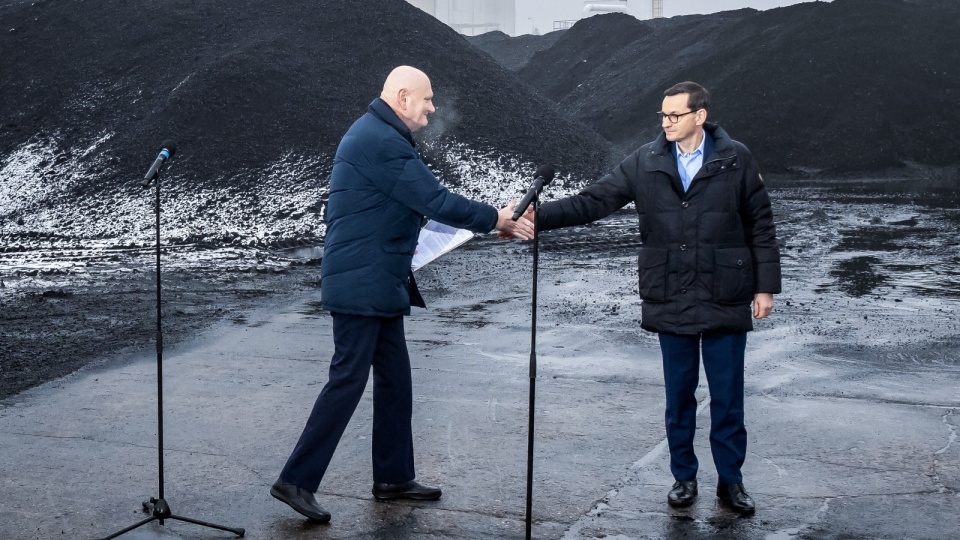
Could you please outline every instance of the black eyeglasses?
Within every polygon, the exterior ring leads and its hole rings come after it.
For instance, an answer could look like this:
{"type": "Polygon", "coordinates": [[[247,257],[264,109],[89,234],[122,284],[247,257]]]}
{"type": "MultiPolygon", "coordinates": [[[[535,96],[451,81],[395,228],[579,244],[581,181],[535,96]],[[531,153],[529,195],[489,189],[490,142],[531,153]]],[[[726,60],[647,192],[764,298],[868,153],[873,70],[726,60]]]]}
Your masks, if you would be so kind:
{"type": "Polygon", "coordinates": [[[670,120],[671,123],[675,124],[679,122],[682,117],[696,112],[700,109],[696,110],[692,110],[685,113],[679,114],[668,114],[661,111],[656,113],[661,123],[665,117],[670,120]]]}

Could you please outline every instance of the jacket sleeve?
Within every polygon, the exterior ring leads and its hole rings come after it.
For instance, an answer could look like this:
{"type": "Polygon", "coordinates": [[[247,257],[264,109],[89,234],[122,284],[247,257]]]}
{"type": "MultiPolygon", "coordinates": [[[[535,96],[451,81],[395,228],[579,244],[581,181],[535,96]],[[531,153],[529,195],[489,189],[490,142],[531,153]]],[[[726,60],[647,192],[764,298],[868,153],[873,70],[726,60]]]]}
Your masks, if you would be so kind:
{"type": "Polygon", "coordinates": [[[627,204],[635,200],[634,186],[638,164],[639,150],[630,155],[609,173],[596,182],[589,185],[575,195],[542,204],[538,216],[538,228],[545,230],[586,224],[610,215],[627,204]]]}
{"type": "Polygon", "coordinates": [[[496,227],[499,212],[493,206],[475,201],[451,192],[440,183],[419,156],[412,149],[398,158],[398,178],[389,195],[414,211],[428,218],[453,227],[467,229],[477,233],[488,233],[496,227]]]}
{"type": "Polygon", "coordinates": [[[750,153],[742,146],[740,159],[745,163],[743,194],[740,212],[746,240],[751,250],[755,267],[756,285],[756,293],[781,293],[781,272],[779,250],[771,204],[757,164],[750,153]]]}

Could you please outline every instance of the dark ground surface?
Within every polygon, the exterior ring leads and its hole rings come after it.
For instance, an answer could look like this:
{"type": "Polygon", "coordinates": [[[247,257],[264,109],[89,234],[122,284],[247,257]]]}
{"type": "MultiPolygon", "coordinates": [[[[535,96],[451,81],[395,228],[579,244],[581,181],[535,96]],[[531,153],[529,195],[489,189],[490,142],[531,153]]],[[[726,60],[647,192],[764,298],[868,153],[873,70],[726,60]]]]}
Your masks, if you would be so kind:
{"type": "MultiPolygon", "coordinates": [[[[636,296],[636,215],[627,209],[593,225],[543,233],[540,264],[533,523],[534,538],[681,540],[944,540],[960,528],[960,447],[957,442],[960,368],[956,319],[960,309],[960,204],[956,190],[929,183],[865,180],[843,183],[824,181],[770,186],[783,250],[784,289],[770,318],[758,322],[748,341],[745,381],[749,448],[743,474],[759,508],[755,517],[743,520],[717,504],[711,492],[716,476],[709,456],[707,390],[702,377],[696,446],[700,462],[701,497],[690,509],[672,510],[664,500],[672,482],[663,428],[662,376],[656,337],[639,329],[640,306],[636,296]]],[[[247,529],[247,539],[518,539],[523,537],[528,400],[530,245],[484,235],[417,272],[428,306],[404,320],[415,388],[414,430],[418,477],[445,490],[440,502],[377,503],[370,494],[371,391],[366,392],[346,431],[317,497],[335,515],[330,525],[312,526],[267,494],[325,379],[332,351],[330,317],[318,309],[316,292],[308,289],[317,267],[291,266],[280,282],[258,272],[286,264],[261,252],[169,253],[170,268],[191,268],[207,314],[222,306],[225,319],[191,340],[186,334],[164,354],[166,494],[178,514],[247,529]],[[263,295],[254,308],[238,307],[229,289],[281,290],[281,296],[263,295]],[[238,277],[232,284],[216,275],[238,277]]],[[[35,539],[99,537],[145,518],[139,502],[156,494],[156,367],[150,339],[136,352],[99,356],[85,369],[0,401],[0,538],[35,539]]],[[[162,527],[153,523],[127,536],[132,539],[225,538],[229,535],[170,520],[162,527]]],[[[71,287],[54,274],[43,287],[71,287]]],[[[23,280],[9,280],[5,293],[21,291],[23,280]]],[[[22,331],[38,331],[42,321],[31,321],[22,331]]],[[[48,337],[37,346],[55,347],[48,337]]]]}
{"type": "MultiPolygon", "coordinates": [[[[946,167],[957,174],[952,151],[960,142],[954,126],[960,119],[952,105],[960,82],[954,54],[935,54],[931,51],[960,51],[960,3],[946,0],[836,0],[832,2],[808,2],[765,11],[745,10],[645,21],[618,14],[601,15],[582,20],[556,38],[549,34],[538,39],[555,41],[516,71],[518,76],[615,144],[624,155],[659,134],[657,116],[665,89],[682,80],[695,80],[708,88],[714,97],[709,117],[750,148],[766,172],[822,175],[900,169],[946,167]],[[916,114],[917,110],[946,111],[942,114],[916,114]]],[[[505,55],[504,66],[516,63],[507,41],[486,42],[478,37],[472,41],[495,57],[505,55]]],[[[519,50],[528,50],[535,35],[511,39],[519,50]]]]}
{"type": "MultiPolygon", "coordinates": [[[[0,267],[9,285],[0,290],[0,399],[125,352],[154,347],[156,342],[156,283],[155,260],[149,250],[134,250],[110,255],[113,260],[82,260],[70,269],[48,267],[41,271],[36,266],[0,257],[0,267]]],[[[244,323],[244,312],[290,294],[316,289],[319,272],[302,271],[306,268],[319,269],[306,261],[293,261],[277,255],[255,250],[223,250],[203,260],[203,255],[190,248],[172,254],[166,250],[162,268],[162,305],[164,346],[173,346],[221,320],[234,320],[244,323]]]]}
{"type": "MultiPolygon", "coordinates": [[[[937,362],[957,362],[952,352],[957,320],[950,310],[916,327],[904,328],[899,317],[884,323],[885,314],[871,305],[886,300],[896,306],[912,297],[934,311],[944,309],[939,302],[960,299],[960,203],[957,186],[949,183],[868,180],[856,182],[778,182],[771,187],[785,274],[803,285],[803,291],[784,291],[778,310],[808,317],[818,314],[823,320],[803,330],[822,336],[824,348],[862,348],[864,343],[891,338],[903,339],[905,355],[937,355],[937,362]],[[866,311],[851,316],[851,305],[866,311]],[[832,314],[842,304],[843,315],[832,314]]],[[[124,349],[153,347],[156,319],[154,259],[151,250],[132,250],[111,255],[115,260],[82,259],[69,266],[44,265],[17,257],[0,258],[0,271],[8,283],[0,292],[0,398],[58,377],[124,349]]],[[[243,318],[244,312],[270,299],[317,289],[318,269],[315,249],[281,251],[183,248],[164,253],[164,340],[171,345],[222,319],[243,318]]],[[[541,245],[546,254],[558,249],[590,264],[601,264],[612,255],[634,253],[637,239],[632,233],[604,234],[604,221],[589,227],[545,234],[541,245]]],[[[636,304],[635,290],[621,292],[617,305],[636,304]]],[[[564,307],[576,316],[577,304],[564,307]]],[[[637,269],[628,267],[623,271],[635,274],[637,269]]],[[[883,361],[897,362],[896,355],[883,361]]]]}

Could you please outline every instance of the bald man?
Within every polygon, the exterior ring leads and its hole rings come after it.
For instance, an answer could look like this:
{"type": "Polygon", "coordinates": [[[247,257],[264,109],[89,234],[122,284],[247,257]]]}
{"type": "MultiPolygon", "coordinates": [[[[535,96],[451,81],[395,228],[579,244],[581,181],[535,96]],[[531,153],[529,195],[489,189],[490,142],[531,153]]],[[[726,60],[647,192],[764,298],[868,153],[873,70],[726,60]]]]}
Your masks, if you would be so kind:
{"type": "Polygon", "coordinates": [[[494,229],[521,239],[532,239],[533,223],[524,218],[515,223],[511,219],[514,203],[500,209],[451,193],[440,184],[418,155],[412,133],[428,125],[428,115],[435,112],[431,82],[424,72],[409,66],[399,66],[387,76],[381,96],[371,102],[366,113],[351,126],[338,147],[330,180],[330,194],[326,213],[327,229],[321,268],[322,306],[332,314],[334,349],[327,382],[318,397],[297,444],[271,490],[272,495],[312,521],[327,522],[331,516],[314,497],[338,443],[364,391],[372,366],[373,374],[373,495],[377,500],[396,499],[437,500],[442,490],[416,482],[411,425],[412,397],[410,362],[405,342],[403,318],[410,313],[411,304],[424,307],[410,269],[423,217],[483,234],[494,229]]]}

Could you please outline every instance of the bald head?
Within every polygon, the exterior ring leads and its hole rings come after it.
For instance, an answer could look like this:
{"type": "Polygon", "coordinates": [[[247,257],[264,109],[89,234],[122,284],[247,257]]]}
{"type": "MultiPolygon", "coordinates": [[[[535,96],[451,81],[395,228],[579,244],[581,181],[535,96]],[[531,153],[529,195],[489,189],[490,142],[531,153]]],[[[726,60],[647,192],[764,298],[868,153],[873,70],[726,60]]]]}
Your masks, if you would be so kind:
{"type": "Polygon", "coordinates": [[[389,102],[390,99],[395,99],[401,90],[411,90],[424,87],[430,87],[430,80],[424,72],[416,68],[409,66],[403,65],[394,68],[385,80],[381,97],[385,101],[389,102]]]}
{"type": "Polygon", "coordinates": [[[433,93],[430,81],[426,74],[420,70],[410,66],[400,66],[393,69],[384,82],[381,98],[398,116],[413,133],[428,124],[427,115],[435,111],[432,101],[433,93]]]}

